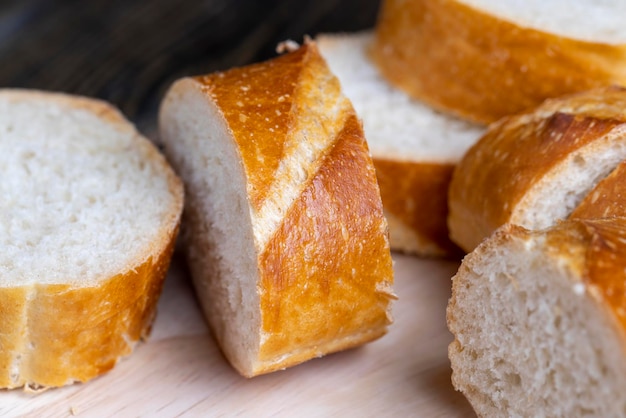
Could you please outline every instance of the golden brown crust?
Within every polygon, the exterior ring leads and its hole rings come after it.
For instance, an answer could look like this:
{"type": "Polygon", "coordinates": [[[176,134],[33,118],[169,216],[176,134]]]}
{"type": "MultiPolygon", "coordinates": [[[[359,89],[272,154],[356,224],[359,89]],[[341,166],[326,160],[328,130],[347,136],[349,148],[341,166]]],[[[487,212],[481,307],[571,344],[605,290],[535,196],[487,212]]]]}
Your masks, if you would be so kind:
{"type": "Polygon", "coordinates": [[[38,285],[30,290],[31,295],[25,306],[28,317],[28,345],[21,358],[20,380],[12,383],[14,387],[25,385],[50,386],[61,386],[75,381],[84,382],[111,369],[121,357],[130,354],[136,341],[148,335],[156,312],[156,306],[174,247],[176,231],[171,231],[170,239],[156,259],[150,259],[133,269],[113,277],[97,286],[89,288],[72,287],[67,285],[38,285]]]}
{"type": "Polygon", "coordinates": [[[0,289],[0,317],[2,320],[0,323],[0,356],[0,387],[5,388],[9,388],[17,386],[11,379],[13,359],[16,352],[21,350],[22,340],[22,335],[25,325],[25,318],[23,314],[23,309],[27,296],[27,289],[22,287],[0,289]]]}
{"type": "Polygon", "coordinates": [[[469,150],[455,169],[449,192],[450,213],[448,222],[452,239],[467,251],[471,251],[480,241],[501,225],[510,221],[519,202],[540,179],[560,164],[575,151],[595,141],[601,140],[618,127],[623,127],[626,120],[622,105],[626,105],[626,89],[609,88],[589,91],[559,99],[548,100],[532,112],[508,117],[491,126],[485,135],[469,150]]]}
{"type": "MultiPolygon", "coordinates": [[[[257,347],[249,347],[248,358],[242,359],[230,351],[227,334],[233,325],[232,318],[214,318],[224,313],[205,306],[205,314],[227,358],[242,375],[250,377],[291,366],[321,355],[363,344],[384,334],[391,317],[389,312],[393,274],[386,224],[374,169],[361,126],[349,101],[341,95],[339,81],[331,74],[313,42],[307,42],[297,50],[263,63],[194,79],[208,102],[217,108],[219,118],[223,117],[244,171],[257,259],[258,282],[244,285],[255,288],[259,298],[260,340],[257,347]],[[264,216],[275,201],[280,202],[269,220],[264,216]],[[277,212],[281,215],[277,224],[273,224],[277,212]]],[[[189,258],[196,286],[211,287],[202,281],[229,281],[219,272],[208,273],[200,261],[189,258]]],[[[205,215],[190,207],[191,215],[199,218],[205,215]]],[[[209,247],[197,248],[196,253],[212,252],[209,247]]],[[[213,294],[201,301],[208,307],[209,297],[221,297],[213,294]]]]}
{"type": "MultiPolygon", "coordinates": [[[[317,88],[310,81],[327,72],[326,66],[314,43],[309,43],[294,51],[267,61],[195,78],[215,102],[222,113],[234,137],[239,139],[240,154],[249,180],[248,190],[254,207],[258,210],[265,200],[275,177],[281,161],[297,143],[289,135],[297,124],[296,117],[305,117],[304,113],[315,104],[307,103],[300,91],[304,88],[317,88]]],[[[337,96],[340,91],[339,83],[335,80],[326,87],[324,94],[337,96]]]]}
{"type": "Polygon", "coordinates": [[[477,122],[488,123],[537,105],[546,98],[613,84],[626,85],[626,45],[612,45],[574,40],[519,26],[474,9],[455,0],[387,0],[383,4],[377,25],[372,57],[386,78],[411,95],[437,108],[477,122]]]}
{"type": "Polygon", "coordinates": [[[247,138],[240,142],[242,162],[249,177],[249,194],[254,206],[258,209],[265,199],[285,150],[285,138],[294,124],[292,109],[297,79],[302,69],[303,51],[297,53],[284,55],[273,61],[258,63],[245,67],[237,68],[196,78],[220,109],[235,138],[247,138]],[[260,131],[268,134],[264,136],[257,136],[260,131]]]}
{"type": "Polygon", "coordinates": [[[0,386],[7,388],[25,387],[54,387],[66,385],[76,381],[85,382],[111,369],[121,357],[130,354],[136,341],[148,335],[155,315],[157,302],[172,254],[177,230],[169,232],[169,240],[155,259],[150,258],[127,272],[115,276],[93,287],[76,287],[57,284],[0,289],[0,312],[4,313],[0,333],[3,348],[0,360],[0,386]],[[20,376],[11,377],[16,371],[20,376]]]}
{"type": "Polygon", "coordinates": [[[374,158],[374,161],[384,209],[386,214],[398,222],[398,228],[404,228],[415,234],[418,240],[424,244],[417,248],[409,242],[402,242],[400,236],[394,237],[394,229],[390,227],[390,242],[392,249],[416,252],[423,256],[437,256],[456,257],[461,255],[461,250],[450,240],[447,225],[448,206],[447,201],[448,188],[455,165],[451,163],[421,163],[374,158]]]}
{"type": "Polygon", "coordinates": [[[266,371],[291,365],[312,357],[361,344],[384,334],[390,318],[388,311],[390,295],[380,290],[391,287],[392,267],[388,244],[384,233],[385,225],[375,175],[356,115],[350,115],[331,152],[327,154],[322,165],[289,211],[282,224],[260,257],[262,329],[269,336],[260,348],[260,360],[271,365],[266,371]]]}
{"type": "Polygon", "coordinates": [[[586,259],[587,263],[588,285],[596,289],[591,291],[592,295],[600,299],[603,304],[609,306],[621,325],[623,334],[626,329],[626,282],[625,278],[626,272],[626,218],[617,217],[597,220],[589,220],[581,221],[585,226],[590,236],[590,242],[586,259]]]}
{"type": "MultiPolygon", "coordinates": [[[[553,259],[567,259],[567,263],[578,272],[589,294],[614,317],[622,335],[626,336],[626,217],[617,216],[608,218],[596,219],[571,219],[560,223],[546,232],[546,248],[553,253],[553,259]]],[[[545,233],[540,231],[534,234],[540,234],[545,233]]]]}
{"type": "MultiPolygon", "coordinates": [[[[156,148],[146,138],[140,138],[145,159],[160,167],[167,180],[172,199],[170,210],[162,221],[157,239],[144,249],[143,259],[134,260],[135,264],[128,266],[128,270],[89,286],[61,284],[39,284],[0,288],[0,388],[43,388],[63,386],[75,382],[85,382],[109,370],[124,356],[130,354],[137,340],[148,336],[156,313],[157,303],[176,242],[183,203],[183,187],[181,182],[156,148]]],[[[134,128],[117,109],[105,102],[88,98],[62,94],[15,89],[2,91],[3,97],[7,100],[49,102],[72,111],[84,111],[95,115],[121,131],[129,131],[139,137],[134,128]]]]}

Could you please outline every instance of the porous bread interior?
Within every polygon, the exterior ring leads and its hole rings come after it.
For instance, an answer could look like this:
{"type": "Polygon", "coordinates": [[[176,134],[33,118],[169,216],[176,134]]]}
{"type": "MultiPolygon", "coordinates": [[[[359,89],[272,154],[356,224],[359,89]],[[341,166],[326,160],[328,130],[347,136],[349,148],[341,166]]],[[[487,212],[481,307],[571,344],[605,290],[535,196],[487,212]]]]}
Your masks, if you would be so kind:
{"type": "Polygon", "coordinates": [[[338,77],[345,95],[350,99],[357,113],[362,120],[365,136],[372,154],[374,158],[386,158],[404,161],[427,162],[457,162],[470,146],[474,144],[483,132],[484,128],[436,111],[424,104],[410,97],[384,80],[369,58],[367,50],[372,41],[373,35],[370,30],[353,34],[321,35],[316,38],[319,49],[333,73],[338,77]]]}
{"type": "Polygon", "coordinates": [[[224,353],[238,370],[245,372],[252,369],[251,361],[257,357],[260,331],[260,303],[256,288],[258,275],[250,212],[244,170],[234,140],[219,111],[191,79],[178,81],[165,99],[160,118],[160,124],[166,153],[179,174],[184,179],[186,190],[186,205],[183,220],[182,236],[190,262],[191,274],[199,300],[213,331],[223,347],[224,353]]]}
{"type": "Polygon", "coordinates": [[[515,238],[477,250],[466,259],[454,279],[453,296],[448,309],[448,324],[456,339],[449,347],[454,386],[465,394],[479,416],[544,417],[624,416],[626,412],[626,398],[622,395],[626,383],[626,366],[623,337],[607,310],[593,299],[576,274],[568,268],[565,260],[548,256],[543,244],[515,238]]]}
{"type": "MultiPolygon", "coordinates": [[[[71,102],[67,97],[15,91],[0,94],[0,203],[0,286],[11,286],[56,283],[90,285],[140,264],[158,248],[153,248],[155,240],[163,239],[161,226],[172,212],[173,198],[162,165],[152,161],[156,152],[130,125],[110,122],[107,118],[71,102]]],[[[176,225],[173,218],[168,233],[176,225]]]]}
{"type": "Polygon", "coordinates": [[[626,130],[621,127],[613,130],[602,140],[595,141],[571,154],[567,158],[554,172],[547,175],[535,184],[532,189],[528,191],[514,209],[509,222],[534,230],[543,229],[554,224],[557,220],[567,218],[593,188],[616,167],[622,160],[626,159],[626,144],[624,140],[626,130]]]}
{"type": "Polygon", "coordinates": [[[484,0],[458,0],[459,2],[517,24],[522,27],[531,28],[569,38],[601,43],[620,44],[626,43],[626,27],[623,22],[623,18],[626,14],[626,2],[618,0],[580,0],[568,2],[545,0],[508,0],[504,1],[484,0]]]}

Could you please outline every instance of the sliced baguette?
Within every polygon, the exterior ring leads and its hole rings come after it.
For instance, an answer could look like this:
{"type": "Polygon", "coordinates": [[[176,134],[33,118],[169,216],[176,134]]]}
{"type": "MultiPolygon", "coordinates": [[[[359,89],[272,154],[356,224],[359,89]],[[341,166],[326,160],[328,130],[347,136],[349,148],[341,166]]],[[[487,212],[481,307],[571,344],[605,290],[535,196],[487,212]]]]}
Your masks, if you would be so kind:
{"type": "Polygon", "coordinates": [[[395,85],[436,108],[476,122],[490,123],[504,116],[534,107],[547,98],[613,84],[626,85],[626,30],[621,18],[626,14],[626,3],[615,0],[601,2],[586,0],[566,4],[547,0],[519,1],[469,0],[384,0],[378,21],[373,57],[385,77],[395,85]]]}
{"type": "Polygon", "coordinates": [[[455,338],[449,348],[453,385],[465,394],[479,416],[540,417],[618,417],[626,415],[626,397],[622,394],[626,383],[626,243],[626,218],[613,218],[598,220],[567,220],[545,231],[530,231],[514,225],[503,226],[466,257],[453,280],[452,294],[447,313],[448,325],[455,338]]]}
{"type": "Polygon", "coordinates": [[[187,196],[182,235],[195,288],[206,318],[225,356],[243,376],[250,377],[284,368],[333,352],[362,344],[384,335],[390,322],[393,274],[387,231],[374,170],[360,124],[349,101],[342,95],[339,83],[326,66],[314,43],[309,42],[295,51],[265,62],[199,77],[181,79],[172,86],[163,100],[159,118],[161,138],[168,156],[186,184],[187,196]]]}
{"type": "MultiPolygon", "coordinates": [[[[488,131],[467,153],[455,169],[449,192],[449,227],[452,240],[468,252],[500,226],[506,223],[513,223],[531,229],[542,229],[554,224],[557,220],[567,218],[594,188],[626,158],[626,89],[617,87],[596,89],[547,101],[532,111],[505,118],[491,126],[488,131]]],[[[599,211],[609,203],[595,198],[591,200],[599,211]]],[[[612,205],[624,205],[614,200],[612,205]]]]}
{"type": "Polygon", "coordinates": [[[0,91],[0,215],[1,246],[0,257],[0,388],[46,388],[87,381],[111,369],[121,357],[130,353],[138,340],[149,333],[176,236],[183,203],[182,184],[155,147],[138,133],[118,111],[105,103],[85,98],[42,92],[4,89],[0,91]]]}
{"type": "Polygon", "coordinates": [[[362,119],[364,132],[372,155],[380,188],[385,215],[389,223],[391,249],[423,256],[454,256],[460,253],[458,247],[449,240],[447,225],[447,193],[454,166],[466,151],[484,133],[484,128],[438,112],[407,95],[384,80],[370,59],[368,51],[373,39],[372,32],[365,32],[351,34],[323,34],[316,38],[320,51],[335,75],[339,78],[344,92],[350,99],[358,115],[362,119]]]}

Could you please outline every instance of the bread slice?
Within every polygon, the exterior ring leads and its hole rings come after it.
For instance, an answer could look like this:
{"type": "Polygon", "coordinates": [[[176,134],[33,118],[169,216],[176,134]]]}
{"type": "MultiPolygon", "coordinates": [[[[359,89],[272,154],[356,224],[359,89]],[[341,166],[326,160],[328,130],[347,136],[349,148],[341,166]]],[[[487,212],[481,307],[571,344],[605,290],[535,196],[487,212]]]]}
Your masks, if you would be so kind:
{"type": "Polygon", "coordinates": [[[436,108],[476,122],[490,123],[504,116],[534,107],[547,98],[614,84],[626,86],[626,28],[621,20],[626,13],[626,3],[614,0],[600,2],[592,0],[577,1],[573,4],[541,0],[521,1],[505,0],[385,0],[382,5],[377,25],[373,56],[382,73],[395,85],[436,108]]]}
{"type": "Polygon", "coordinates": [[[312,41],[296,50],[263,63],[202,76],[178,80],[170,89],[162,102],[159,120],[161,137],[166,153],[186,184],[187,196],[182,235],[195,288],[206,318],[226,358],[246,378],[282,369],[328,353],[356,346],[384,335],[390,322],[390,305],[393,276],[387,229],[373,166],[359,122],[348,99],[343,96],[338,81],[328,69],[312,41]]]}
{"type": "Polygon", "coordinates": [[[625,285],[626,281],[626,218],[564,221],[547,230],[533,232],[514,225],[503,226],[465,258],[453,281],[452,295],[448,308],[448,325],[455,338],[449,348],[453,385],[465,394],[479,416],[540,417],[617,417],[626,415],[626,397],[622,394],[626,383],[625,285]]]}
{"type": "Polygon", "coordinates": [[[37,91],[0,89],[0,195],[0,313],[0,388],[24,387],[28,389],[59,386],[86,381],[111,369],[122,356],[129,354],[138,340],[149,333],[157,302],[173,248],[183,204],[182,184],[155,147],[138,133],[122,115],[108,104],[91,99],[37,91]]]}
{"type": "MultiPolygon", "coordinates": [[[[452,240],[468,252],[502,224],[513,223],[531,229],[541,229],[554,224],[556,220],[567,218],[601,180],[611,173],[626,156],[626,89],[617,87],[596,89],[546,101],[534,110],[506,118],[492,125],[487,132],[467,153],[455,169],[449,192],[449,227],[452,240]]],[[[602,210],[603,200],[595,204],[602,210]]]]}
{"type": "Polygon", "coordinates": [[[466,151],[484,133],[484,128],[438,112],[389,84],[380,74],[369,58],[369,51],[374,35],[369,31],[350,34],[323,34],[316,37],[319,48],[330,68],[340,81],[344,92],[350,99],[358,115],[362,120],[365,134],[373,159],[380,188],[385,215],[389,223],[391,249],[426,256],[451,256],[460,254],[458,247],[449,240],[446,220],[448,211],[447,204],[448,187],[454,167],[466,151]]]}

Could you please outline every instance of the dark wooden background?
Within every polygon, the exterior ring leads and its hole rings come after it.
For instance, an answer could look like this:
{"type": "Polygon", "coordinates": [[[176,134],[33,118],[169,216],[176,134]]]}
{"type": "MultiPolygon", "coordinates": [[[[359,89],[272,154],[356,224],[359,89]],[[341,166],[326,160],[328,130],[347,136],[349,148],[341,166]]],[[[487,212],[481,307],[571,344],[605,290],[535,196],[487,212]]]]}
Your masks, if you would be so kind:
{"type": "Polygon", "coordinates": [[[275,57],[275,45],[282,40],[291,39],[301,42],[304,35],[314,36],[322,32],[351,32],[373,27],[379,7],[379,0],[293,0],[271,1],[235,0],[37,0],[12,1],[0,0],[0,87],[34,88],[79,94],[104,99],[116,105],[146,134],[153,131],[159,100],[173,80],[185,75],[201,74],[275,57]]]}

